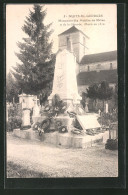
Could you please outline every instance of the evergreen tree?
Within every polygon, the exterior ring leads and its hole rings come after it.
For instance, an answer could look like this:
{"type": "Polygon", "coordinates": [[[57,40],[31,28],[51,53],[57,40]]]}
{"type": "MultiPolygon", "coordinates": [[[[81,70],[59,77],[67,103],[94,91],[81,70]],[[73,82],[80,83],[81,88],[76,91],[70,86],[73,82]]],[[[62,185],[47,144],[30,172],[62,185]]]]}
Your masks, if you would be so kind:
{"type": "Polygon", "coordinates": [[[19,42],[17,43],[20,50],[20,52],[15,54],[19,59],[22,62],[19,64],[17,64],[16,68],[14,68],[13,74],[17,80],[20,88],[21,88],[24,93],[31,94],[38,94],[42,99],[43,100],[47,99],[48,93],[51,88],[53,79],[54,69],[55,57],[56,56],[51,53],[52,46],[52,42],[49,42],[50,34],[51,36],[52,31],[48,31],[51,25],[52,24],[46,25],[43,24],[46,14],[47,14],[45,9],[44,11],[44,6],[39,5],[35,5],[34,4],[32,12],[31,9],[28,18],[27,16],[24,25],[21,29],[26,33],[27,37],[23,38],[23,42],[19,42]]]}
{"type": "Polygon", "coordinates": [[[6,98],[8,102],[13,102],[11,103],[15,102],[18,102],[18,94],[19,92],[18,85],[13,77],[11,73],[8,73],[6,80],[6,98]]]}

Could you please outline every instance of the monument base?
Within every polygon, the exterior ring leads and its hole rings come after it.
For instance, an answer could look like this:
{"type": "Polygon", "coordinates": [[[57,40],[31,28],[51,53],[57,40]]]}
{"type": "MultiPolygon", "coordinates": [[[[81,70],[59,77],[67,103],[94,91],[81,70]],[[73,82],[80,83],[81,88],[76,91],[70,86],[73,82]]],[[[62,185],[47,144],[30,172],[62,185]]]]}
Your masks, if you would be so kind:
{"type": "Polygon", "coordinates": [[[13,136],[15,136],[21,138],[36,141],[43,141],[44,143],[51,144],[56,146],[60,146],[68,148],[86,148],[94,146],[97,142],[103,142],[103,138],[105,134],[106,133],[100,133],[96,135],[92,136],[88,135],[81,136],[83,135],[76,135],[68,132],[63,134],[58,132],[47,133],[43,134],[40,136],[38,131],[34,131],[31,129],[29,129],[25,131],[23,131],[19,129],[14,129],[13,132],[13,136]]]}

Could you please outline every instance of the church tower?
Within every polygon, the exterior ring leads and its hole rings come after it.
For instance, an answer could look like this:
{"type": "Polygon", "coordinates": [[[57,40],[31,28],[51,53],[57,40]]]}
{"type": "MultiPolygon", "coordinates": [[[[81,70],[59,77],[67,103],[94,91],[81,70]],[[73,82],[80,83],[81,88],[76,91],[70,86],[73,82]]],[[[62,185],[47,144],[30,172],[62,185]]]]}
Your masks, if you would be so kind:
{"type": "Polygon", "coordinates": [[[58,35],[59,39],[59,48],[60,50],[67,49],[69,50],[70,45],[72,45],[72,48],[70,48],[76,57],[77,64],[78,62],[79,64],[82,58],[86,53],[86,48],[87,50],[86,43],[88,38],[89,40],[89,37],[83,33],[83,32],[79,30],[74,26],[72,26],[72,27],[62,33],[58,35]]]}

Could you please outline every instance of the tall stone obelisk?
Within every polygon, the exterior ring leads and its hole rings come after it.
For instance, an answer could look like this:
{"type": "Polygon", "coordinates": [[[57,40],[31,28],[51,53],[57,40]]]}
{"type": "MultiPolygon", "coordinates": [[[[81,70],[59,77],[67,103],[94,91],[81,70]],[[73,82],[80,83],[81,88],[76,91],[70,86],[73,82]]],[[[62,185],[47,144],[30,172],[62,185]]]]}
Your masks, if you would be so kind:
{"type": "Polygon", "coordinates": [[[81,99],[81,98],[78,93],[77,83],[76,76],[76,58],[72,51],[72,44],[70,38],[69,38],[67,46],[67,49],[65,49],[57,53],[56,60],[55,68],[53,84],[52,92],[48,99],[49,99],[49,103],[51,102],[52,98],[55,94],[58,94],[63,101],[68,103],[72,102],[71,103],[79,104],[81,99]]]}

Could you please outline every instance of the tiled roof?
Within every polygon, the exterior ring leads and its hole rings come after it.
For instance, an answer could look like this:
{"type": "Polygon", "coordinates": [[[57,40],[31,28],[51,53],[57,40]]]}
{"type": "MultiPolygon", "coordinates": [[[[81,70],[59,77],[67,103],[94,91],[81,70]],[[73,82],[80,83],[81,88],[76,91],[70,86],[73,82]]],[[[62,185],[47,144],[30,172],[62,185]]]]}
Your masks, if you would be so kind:
{"type": "Polygon", "coordinates": [[[78,74],[77,79],[78,86],[81,85],[89,85],[93,83],[98,83],[102,81],[107,81],[109,83],[116,83],[118,77],[117,74],[117,70],[102,70],[99,72],[94,71],[88,72],[82,72],[78,74]]]}
{"type": "Polygon", "coordinates": [[[102,53],[92,54],[83,56],[82,61],[81,59],[80,65],[83,65],[93,63],[101,62],[106,61],[110,61],[117,60],[117,51],[109,51],[111,52],[106,52],[102,53]]]}
{"type": "Polygon", "coordinates": [[[88,38],[90,38],[88,36],[84,34],[81,30],[78,29],[74,26],[72,26],[72,27],[58,35],[58,36],[68,34],[75,32],[80,32],[85,36],[88,38]]]}

